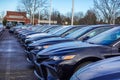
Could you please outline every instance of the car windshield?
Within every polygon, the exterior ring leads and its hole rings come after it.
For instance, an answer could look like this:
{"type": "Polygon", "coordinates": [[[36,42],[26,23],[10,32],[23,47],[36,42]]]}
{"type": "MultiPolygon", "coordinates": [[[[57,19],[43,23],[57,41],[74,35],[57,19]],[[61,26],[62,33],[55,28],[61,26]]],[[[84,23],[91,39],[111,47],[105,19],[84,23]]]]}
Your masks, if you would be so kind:
{"type": "Polygon", "coordinates": [[[61,35],[62,34],[71,28],[72,27],[65,27],[60,30],[54,33],[56,35],[61,35]]]}
{"type": "Polygon", "coordinates": [[[91,27],[87,26],[89,27],[84,27],[70,34],[65,36],[66,38],[70,38],[75,39],[80,36],[84,34],[86,32],[93,28],[94,27],[91,27]]]}
{"type": "Polygon", "coordinates": [[[33,29],[31,30],[36,31],[42,27],[40,26],[35,26],[31,28],[33,29]]]}
{"type": "Polygon", "coordinates": [[[86,40],[91,38],[107,30],[113,28],[113,27],[108,26],[106,27],[99,27],[95,29],[94,29],[82,36],[79,36],[81,37],[77,39],[79,40],[86,41],[86,40]]]}
{"type": "Polygon", "coordinates": [[[34,31],[39,32],[43,29],[43,26],[38,26],[40,27],[36,26],[37,27],[39,28],[35,28],[37,29],[34,31]]]}
{"type": "Polygon", "coordinates": [[[46,32],[52,34],[56,31],[62,29],[62,26],[55,26],[45,31],[46,32]]]}
{"type": "Polygon", "coordinates": [[[43,27],[41,32],[44,32],[52,27],[53,26],[44,26],[44,29],[43,27]]]}
{"type": "Polygon", "coordinates": [[[110,45],[120,38],[120,27],[116,27],[112,29],[111,29],[100,34],[86,41],[89,43],[96,44],[104,45],[108,45],[109,46],[110,45]]]}
{"type": "Polygon", "coordinates": [[[44,28],[45,30],[45,26],[41,26],[40,28],[35,31],[37,32],[41,32],[44,28]]]}

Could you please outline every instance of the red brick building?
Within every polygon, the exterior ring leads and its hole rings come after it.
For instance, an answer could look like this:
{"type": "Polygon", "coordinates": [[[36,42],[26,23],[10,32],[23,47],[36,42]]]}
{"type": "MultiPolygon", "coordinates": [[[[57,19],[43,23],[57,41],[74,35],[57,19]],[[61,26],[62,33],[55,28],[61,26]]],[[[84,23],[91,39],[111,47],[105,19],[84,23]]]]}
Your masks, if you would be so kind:
{"type": "MultiPolygon", "coordinates": [[[[7,11],[5,18],[8,22],[20,22],[26,24],[30,23],[30,19],[27,18],[26,13],[27,12],[21,12],[11,11],[7,11]]],[[[35,22],[36,25],[38,22],[38,20],[33,21],[35,22]]]]}

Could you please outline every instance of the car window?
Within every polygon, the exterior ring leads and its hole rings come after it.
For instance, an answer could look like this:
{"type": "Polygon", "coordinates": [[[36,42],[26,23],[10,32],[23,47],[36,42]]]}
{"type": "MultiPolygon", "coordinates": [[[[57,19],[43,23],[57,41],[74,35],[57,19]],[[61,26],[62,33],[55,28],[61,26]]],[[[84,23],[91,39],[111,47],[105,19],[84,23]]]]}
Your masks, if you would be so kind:
{"type": "Polygon", "coordinates": [[[83,27],[74,27],[73,29],[69,30],[60,36],[64,37],[76,31],[81,28],[83,27]]]}
{"type": "Polygon", "coordinates": [[[35,26],[38,27],[34,30],[37,32],[41,31],[43,27],[44,26],[35,26]]]}
{"type": "Polygon", "coordinates": [[[67,27],[63,28],[60,30],[54,33],[56,35],[60,35],[70,29],[72,27],[67,27]]]}
{"type": "Polygon", "coordinates": [[[42,30],[41,32],[45,32],[47,30],[51,28],[51,26],[45,26],[42,30]]]}
{"type": "Polygon", "coordinates": [[[88,40],[87,41],[87,42],[97,44],[105,45],[109,45],[116,41],[116,40],[120,38],[120,28],[118,27],[111,29],[100,34],[88,40]]]}
{"type": "Polygon", "coordinates": [[[38,32],[42,31],[42,30],[46,27],[42,26],[40,28],[35,31],[38,32]]]}
{"type": "Polygon", "coordinates": [[[70,38],[74,39],[80,36],[89,30],[93,28],[91,27],[84,27],[70,34],[65,36],[66,38],[70,38]]]}
{"type": "Polygon", "coordinates": [[[91,31],[79,38],[77,39],[79,40],[83,40],[83,39],[88,37],[88,39],[93,37],[109,29],[114,28],[112,27],[99,27],[91,31]]]}
{"type": "Polygon", "coordinates": [[[52,29],[49,29],[47,32],[51,34],[55,33],[54,32],[63,28],[62,26],[55,26],[57,27],[52,27],[52,29]]]}

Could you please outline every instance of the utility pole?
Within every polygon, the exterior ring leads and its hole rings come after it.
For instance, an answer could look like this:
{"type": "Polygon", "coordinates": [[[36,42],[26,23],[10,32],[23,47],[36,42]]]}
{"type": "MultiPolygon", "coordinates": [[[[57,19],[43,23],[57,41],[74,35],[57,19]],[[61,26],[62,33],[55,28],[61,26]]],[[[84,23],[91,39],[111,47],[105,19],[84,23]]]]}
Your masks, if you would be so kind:
{"type": "Polygon", "coordinates": [[[51,18],[52,6],[52,0],[50,0],[50,5],[49,16],[49,25],[51,25],[51,18]]]}
{"type": "Polygon", "coordinates": [[[74,0],[72,0],[72,16],[71,21],[71,25],[75,25],[72,23],[74,22],[73,18],[74,20],[74,0]]]}
{"type": "Polygon", "coordinates": [[[35,0],[34,0],[33,5],[33,26],[34,24],[34,14],[35,4],[35,0]]]}
{"type": "Polygon", "coordinates": [[[39,18],[38,16],[39,23],[40,25],[40,20],[41,10],[42,2],[40,2],[39,11],[39,18]]]}
{"type": "Polygon", "coordinates": [[[40,23],[40,9],[39,12],[39,20],[38,18],[39,21],[39,25],[40,23]]]}
{"type": "MultiPolygon", "coordinates": [[[[33,12],[32,11],[33,7],[31,7],[30,10],[31,10],[30,13],[30,24],[32,24],[32,20],[33,12]]],[[[32,4],[32,1],[31,2],[32,4]]]]}
{"type": "Polygon", "coordinates": [[[32,25],[32,10],[31,8],[30,15],[30,22],[32,25]]]}
{"type": "Polygon", "coordinates": [[[115,24],[115,18],[116,20],[115,12],[113,12],[113,24],[115,24]]]}

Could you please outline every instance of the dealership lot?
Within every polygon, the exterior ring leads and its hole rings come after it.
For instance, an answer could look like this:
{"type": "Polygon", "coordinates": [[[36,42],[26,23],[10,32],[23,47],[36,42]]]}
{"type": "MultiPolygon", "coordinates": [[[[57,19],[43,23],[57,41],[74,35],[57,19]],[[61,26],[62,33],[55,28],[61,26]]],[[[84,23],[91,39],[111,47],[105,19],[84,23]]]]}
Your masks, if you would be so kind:
{"type": "Polygon", "coordinates": [[[36,76],[34,74],[33,70],[34,70],[32,65],[28,63],[24,54],[25,54],[24,49],[19,43],[15,37],[9,33],[7,29],[2,33],[2,35],[0,37],[0,80],[37,80],[36,76]]]}
{"type": "MultiPolygon", "coordinates": [[[[1,64],[0,71],[1,71],[0,75],[0,79],[3,80],[18,80],[16,79],[23,80],[67,80],[71,79],[73,80],[77,77],[71,75],[75,75],[80,76],[74,73],[78,71],[82,70],[82,67],[103,59],[112,57],[120,55],[119,53],[119,49],[120,29],[119,25],[101,24],[99,25],[86,25],[70,26],[50,25],[23,25],[15,26],[9,29],[2,27],[1,26],[0,41],[0,66],[1,64]]],[[[112,59],[115,60],[117,59],[112,59]]]]}
{"type": "Polygon", "coordinates": [[[84,0],[86,1],[78,0],[73,0],[69,1],[65,0],[64,1],[48,0],[13,0],[9,1],[5,0],[0,2],[0,60],[0,80],[120,80],[120,14],[120,0],[84,0]],[[12,5],[8,5],[11,1],[12,5]]]}

